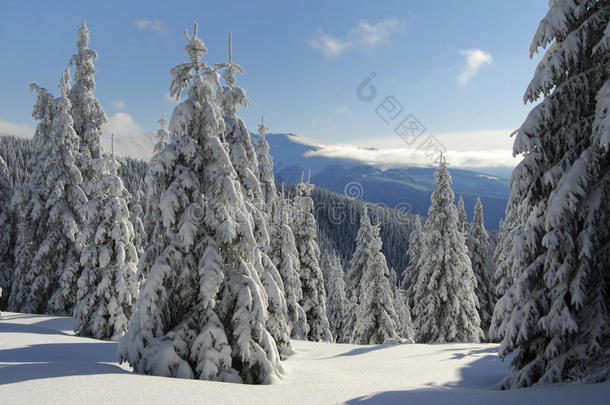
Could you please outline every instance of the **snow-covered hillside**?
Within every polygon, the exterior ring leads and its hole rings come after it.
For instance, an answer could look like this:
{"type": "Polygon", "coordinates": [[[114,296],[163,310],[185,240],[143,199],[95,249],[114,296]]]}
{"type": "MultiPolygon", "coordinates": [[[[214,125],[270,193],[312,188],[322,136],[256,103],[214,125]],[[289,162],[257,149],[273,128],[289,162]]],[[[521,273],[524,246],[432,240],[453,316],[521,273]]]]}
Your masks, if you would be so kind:
{"type": "Polygon", "coordinates": [[[258,386],[135,375],[116,363],[116,343],[73,336],[73,319],[4,312],[0,321],[0,404],[100,404],[104,403],[181,404],[361,404],[538,404],[603,404],[610,395],[610,383],[591,385],[576,384],[557,386],[544,386],[508,391],[493,390],[494,384],[508,373],[507,365],[497,359],[497,344],[419,344],[367,346],[293,341],[294,354],[283,363],[284,377],[274,384],[258,386]]]}

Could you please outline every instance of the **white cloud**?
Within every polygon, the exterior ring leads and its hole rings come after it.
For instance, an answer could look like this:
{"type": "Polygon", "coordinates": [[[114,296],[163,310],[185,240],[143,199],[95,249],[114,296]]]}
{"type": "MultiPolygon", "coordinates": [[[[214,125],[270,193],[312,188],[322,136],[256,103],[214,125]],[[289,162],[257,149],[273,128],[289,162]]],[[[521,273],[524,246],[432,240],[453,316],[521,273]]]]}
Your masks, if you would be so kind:
{"type": "Polygon", "coordinates": [[[394,33],[401,31],[404,27],[397,19],[389,18],[382,21],[376,24],[371,24],[364,20],[359,22],[355,27],[350,29],[344,38],[334,37],[319,29],[310,41],[310,46],[314,49],[319,50],[327,56],[332,57],[337,56],[351,49],[360,49],[371,50],[383,45],[390,45],[390,36],[394,33]]]}
{"type": "Polygon", "coordinates": [[[101,140],[104,150],[111,151],[111,134],[114,134],[114,150],[117,155],[125,155],[137,158],[148,159],[152,156],[154,145],[154,133],[143,130],[135,121],[130,114],[119,112],[109,117],[107,122],[102,126],[103,134],[101,140]]]}
{"type": "Polygon", "coordinates": [[[390,18],[372,25],[365,21],[360,21],[356,27],[351,30],[348,35],[352,42],[357,44],[363,47],[372,48],[382,45],[386,45],[390,43],[389,39],[391,34],[401,31],[404,27],[396,18],[390,18]]]}
{"type": "Polygon", "coordinates": [[[117,109],[122,110],[127,108],[127,106],[125,102],[121,100],[117,100],[119,101],[114,101],[112,104],[113,108],[117,109]]]}
{"type": "Polygon", "coordinates": [[[134,21],[134,25],[138,30],[143,31],[149,29],[156,32],[162,32],[165,30],[165,26],[163,22],[157,18],[152,19],[148,18],[142,18],[134,21]]]}
{"type": "Polygon", "coordinates": [[[350,112],[349,108],[345,105],[339,105],[335,111],[338,114],[342,114],[350,112]]]}
{"type": "Polygon", "coordinates": [[[6,121],[0,118],[0,135],[14,135],[18,137],[28,138],[32,137],[34,133],[35,127],[29,124],[17,124],[6,121]]]}
{"type": "Polygon", "coordinates": [[[482,66],[493,63],[493,58],[490,54],[479,49],[469,49],[460,52],[465,58],[465,62],[466,64],[463,69],[457,77],[457,84],[463,87],[466,86],[479,71],[482,66]]]}
{"type": "Polygon", "coordinates": [[[320,29],[316,34],[310,41],[310,46],[314,49],[320,50],[324,54],[329,57],[337,56],[347,50],[352,44],[339,38],[335,38],[325,33],[320,29]]]}
{"type": "MultiPolygon", "coordinates": [[[[312,147],[304,156],[319,156],[359,161],[365,164],[386,168],[395,167],[403,167],[432,164],[435,159],[435,152],[419,147],[429,135],[425,134],[411,146],[406,145],[398,136],[360,141],[349,144],[327,144],[301,136],[292,136],[293,141],[312,147]]],[[[513,167],[520,161],[520,157],[513,158],[512,153],[512,143],[514,139],[509,136],[512,130],[497,129],[466,132],[435,134],[434,138],[446,149],[445,156],[452,167],[482,168],[487,167],[513,167]]]]}

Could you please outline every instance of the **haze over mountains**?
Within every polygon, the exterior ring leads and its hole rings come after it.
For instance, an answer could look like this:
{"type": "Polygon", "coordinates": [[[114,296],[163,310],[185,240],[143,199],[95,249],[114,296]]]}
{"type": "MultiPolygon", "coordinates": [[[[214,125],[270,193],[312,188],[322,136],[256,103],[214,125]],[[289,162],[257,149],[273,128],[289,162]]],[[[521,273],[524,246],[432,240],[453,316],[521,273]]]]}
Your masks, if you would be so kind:
{"type": "MultiPolygon", "coordinates": [[[[323,156],[316,153],[319,148],[315,142],[290,134],[269,134],[267,137],[274,160],[274,168],[277,182],[298,183],[301,179],[302,173],[311,171],[311,180],[313,184],[341,194],[346,194],[363,200],[409,211],[416,214],[427,215],[431,193],[434,188],[434,180],[433,175],[436,168],[433,163],[425,166],[411,165],[407,161],[400,167],[377,167],[358,160],[323,156]]],[[[504,215],[509,193],[509,184],[510,168],[502,167],[473,170],[454,168],[450,170],[453,180],[453,185],[456,196],[462,195],[470,219],[477,195],[481,198],[484,208],[486,226],[490,229],[497,229],[499,221],[504,215]]]]}

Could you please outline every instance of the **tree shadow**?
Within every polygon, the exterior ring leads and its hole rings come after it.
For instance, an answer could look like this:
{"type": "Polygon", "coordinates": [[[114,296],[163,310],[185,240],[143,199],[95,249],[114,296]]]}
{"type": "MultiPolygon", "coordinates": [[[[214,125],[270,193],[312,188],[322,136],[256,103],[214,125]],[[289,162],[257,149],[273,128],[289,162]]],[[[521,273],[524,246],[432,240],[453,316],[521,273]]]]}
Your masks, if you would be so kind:
{"type": "MultiPolygon", "coordinates": [[[[116,363],[117,342],[98,341],[86,338],[72,337],[75,342],[65,343],[60,342],[54,343],[35,344],[16,348],[0,350],[0,385],[37,379],[79,375],[87,375],[115,373],[129,373],[117,365],[108,363],[116,363]]],[[[2,321],[0,325],[0,333],[44,334],[62,336],[66,336],[62,332],[45,327],[2,321]]]]}
{"type": "Polygon", "coordinates": [[[86,362],[78,363],[70,363],[68,368],[65,363],[58,362],[50,363],[39,362],[35,363],[13,364],[0,366],[0,385],[16,383],[40,379],[86,375],[113,374],[131,374],[127,371],[116,365],[110,364],[86,362]]]}
{"type": "Polygon", "coordinates": [[[344,353],[341,353],[331,357],[327,358],[328,359],[342,357],[356,356],[383,349],[396,346],[395,344],[378,344],[380,345],[369,346],[356,348],[344,353]]]}

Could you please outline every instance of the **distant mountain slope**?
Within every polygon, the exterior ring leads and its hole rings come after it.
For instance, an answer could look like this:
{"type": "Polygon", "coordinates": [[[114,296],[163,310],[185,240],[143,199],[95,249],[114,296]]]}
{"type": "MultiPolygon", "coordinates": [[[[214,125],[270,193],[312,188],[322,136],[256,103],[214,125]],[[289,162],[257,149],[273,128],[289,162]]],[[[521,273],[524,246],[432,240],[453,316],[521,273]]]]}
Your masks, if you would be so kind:
{"type": "MultiPolygon", "coordinates": [[[[435,167],[408,167],[408,161],[403,167],[384,170],[355,161],[335,158],[319,157],[306,157],[305,152],[317,149],[315,144],[302,138],[287,134],[271,134],[267,137],[273,156],[277,182],[296,183],[300,181],[303,172],[307,174],[311,171],[311,181],[318,186],[340,194],[348,193],[352,197],[362,198],[366,201],[404,209],[406,204],[410,204],[412,214],[427,215],[431,193],[435,187],[434,178],[435,167]]],[[[456,196],[463,196],[470,218],[477,196],[481,197],[484,207],[486,226],[490,229],[497,229],[499,221],[504,215],[509,193],[509,181],[483,172],[456,168],[450,170],[453,180],[453,186],[456,196]]]]}

